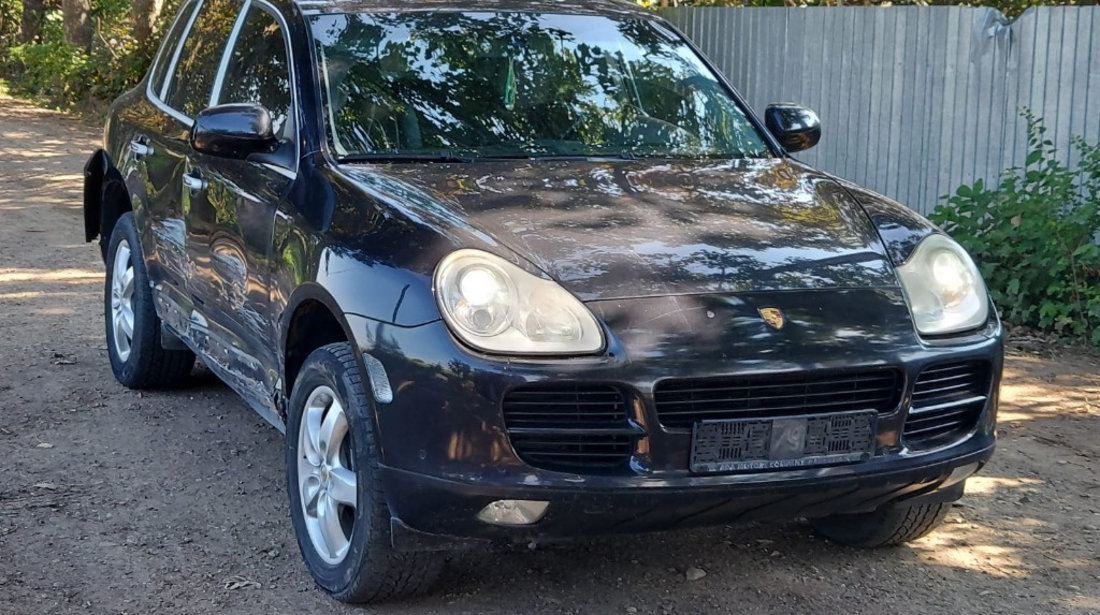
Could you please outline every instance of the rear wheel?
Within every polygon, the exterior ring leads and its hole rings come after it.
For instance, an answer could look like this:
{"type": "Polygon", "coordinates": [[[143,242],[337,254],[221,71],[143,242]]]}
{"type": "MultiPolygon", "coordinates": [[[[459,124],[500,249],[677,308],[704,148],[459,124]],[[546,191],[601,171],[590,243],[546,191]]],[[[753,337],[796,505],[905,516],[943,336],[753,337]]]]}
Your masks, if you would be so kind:
{"type": "Polygon", "coordinates": [[[288,414],[286,459],[291,516],[300,549],[316,584],[340,601],[360,603],[416,594],[427,589],[438,577],[443,561],[437,553],[395,551],[391,546],[390,515],[378,473],[378,452],[370,404],[351,344],[335,343],[316,350],[305,360],[293,389],[288,414]]]}
{"type": "Polygon", "coordinates": [[[928,534],[941,524],[951,506],[950,502],[908,506],[898,505],[887,506],[869,513],[835,515],[813,520],[812,524],[818,533],[835,542],[849,546],[867,548],[897,545],[918,539],[928,534]]]}
{"type": "Polygon", "coordinates": [[[128,212],[119,218],[112,232],[107,252],[104,308],[108,353],[113,373],[119,382],[130,388],[158,388],[177,384],[189,375],[196,357],[190,350],[167,350],[161,346],[161,324],[154,307],[152,294],[132,212],[128,212]]]}

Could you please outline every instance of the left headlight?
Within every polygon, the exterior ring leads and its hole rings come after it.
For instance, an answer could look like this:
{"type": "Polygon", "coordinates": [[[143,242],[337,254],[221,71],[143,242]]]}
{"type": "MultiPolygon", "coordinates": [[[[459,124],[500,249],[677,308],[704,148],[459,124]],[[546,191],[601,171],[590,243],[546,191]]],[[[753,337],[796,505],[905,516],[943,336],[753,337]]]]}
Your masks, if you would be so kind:
{"type": "Polygon", "coordinates": [[[577,299],[554,282],[534,276],[500,257],[479,250],[463,249],[450,254],[437,265],[434,278],[434,291],[445,320],[454,334],[473,347],[493,353],[522,354],[585,354],[598,352],[604,345],[602,329],[588,309],[577,299]]]}
{"type": "Polygon", "coordinates": [[[935,234],[927,237],[918,245],[906,263],[896,269],[909,302],[918,332],[927,335],[944,335],[976,328],[985,323],[988,317],[989,303],[986,288],[979,270],[964,249],[951,239],[943,235],[935,234]]]}

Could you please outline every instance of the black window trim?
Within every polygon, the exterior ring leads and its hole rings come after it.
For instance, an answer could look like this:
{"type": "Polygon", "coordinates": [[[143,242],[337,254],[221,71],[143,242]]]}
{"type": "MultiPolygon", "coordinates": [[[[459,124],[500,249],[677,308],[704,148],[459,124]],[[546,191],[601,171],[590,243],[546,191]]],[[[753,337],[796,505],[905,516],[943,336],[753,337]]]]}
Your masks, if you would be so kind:
{"type": "MultiPolygon", "coordinates": [[[[204,0],[198,0],[194,4],[185,26],[177,43],[166,71],[164,81],[160,86],[159,92],[154,92],[152,79],[147,80],[146,94],[148,99],[158,108],[188,126],[193,122],[192,118],[168,105],[163,101],[168,85],[173,77],[184,44],[190,34],[198,14],[204,3],[204,0]]],[[[158,53],[158,63],[152,68],[151,77],[157,70],[161,57],[158,53]]],[[[185,11],[181,11],[175,20],[178,21],[184,17],[185,11]]],[[[174,21],[172,28],[177,25],[174,21]]]]}
{"type": "Polygon", "coordinates": [[[301,152],[300,135],[300,125],[297,101],[297,77],[295,73],[293,52],[289,37],[289,24],[276,6],[266,0],[245,0],[228,39],[217,71],[208,102],[210,106],[218,104],[224,84],[224,78],[241,29],[253,4],[272,17],[279,23],[286,53],[290,90],[290,109],[287,120],[291,125],[293,132],[292,139],[295,145],[294,168],[290,169],[266,162],[262,163],[264,167],[292,179],[296,178],[301,152]]]}
{"type": "MultiPolygon", "coordinates": [[[[287,67],[290,79],[291,107],[288,117],[294,132],[292,139],[295,145],[294,168],[290,169],[264,162],[263,166],[290,179],[296,179],[301,154],[300,133],[300,123],[297,102],[297,77],[295,73],[293,52],[289,37],[289,25],[276,6],[265,0],[242,0],[238,14],[219,63],[207,105],[215,104],[220,97],[229,59],[244,21],[251,6],[255,4],[279,22],[287,55],[287,67]]],[[[154,91],[152,77],[166,49],[162,47],[152,68],[146,87],[146,96],[154,106],[189,127],[193,124],[193,118],[167,104],[164,100],[170,82],[173,77],[184,45],[206,0],[197,0],[187,18],[187,22],[173,51],[164,79],[158,91],[154,91]]],[[[188,13],[181,9],[169,31],[188,13]]]]}
{"type": "Polygon", "coordinates": [[[233,53],[233,47],[237,46],[237,38],[253,4],[276,20],[283,35],[283,45],[286,49],[286,67],[290,77],[290,110],[287,114],[287,120],[295,131],[292,140],[294,144],[294,168],[288,168],[270,163],[261,163],[265,167],[289,179],[298,178],[298,166],[301,155],[301,124],[298,119],[298,78],[294,69],[294,51],[290,43],[290,27],[283,15],[274,4],[265,0],[244,0],[244,4],[226,43],[226,50],[222,51],[221,61],[218,65],[218,72],[213,79],[213,85],[210,89],[209,105],[216,105],[221,98],[221,89],[226,79],[226,72],[229,68],[229,60],[233,53]]]}
{"type": "Polygon", "coordinates": [[[223,54],[219,61],[206,106],[212,106],[216,104],[224,84],[224,77],[240,31],[246,19],[252,4],[252,0],[243,0],[236,19],[227,39],[223,54]]]}
{"type": "MultiPolygon", "coordinates": [[[[151,93],[157,85],[163,85],[163,83],[157,84],[152,82],[165,59],[171,65],[177,56],[180,42],[184,39],[198,5],[204,0],[187,0],[181,8],[167,30],[166,35],[159,48],[149,69],[148,89],[151,93]],[[183,25],[184,27],[171,50],[167,49],[169,41],[168,37],[182,21],[187,21],[183,25]]],[[[166,80],[170,77],[170,73],[166,70],[162,78],[166,80]]]]}

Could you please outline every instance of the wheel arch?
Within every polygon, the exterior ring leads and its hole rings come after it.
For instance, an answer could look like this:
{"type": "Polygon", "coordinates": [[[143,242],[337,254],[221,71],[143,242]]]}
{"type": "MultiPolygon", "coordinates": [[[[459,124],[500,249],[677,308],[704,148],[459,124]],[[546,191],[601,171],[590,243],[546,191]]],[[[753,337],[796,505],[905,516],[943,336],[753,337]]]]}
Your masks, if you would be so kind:
{"type": "Polygon", "coordinates": [[[105,261],[107,244],[116,223],[121,216],[132,209],[129,193],[119,172],[114,167],[106,151],[98,149],[89,159],[84,168],[84,183],[83,198],[85,241],[90,243],[98,237],[102,254],[105,261]]]}
{"type": "MultiPolygon", "coordinates": [[[[324,287],[314,282],[300,285],[292,294],[280,326],[280,362],[282,367],[283,387],[285,395],[289,399],[301,368],[309,354],[318,348],[334,342],[350,342],[355,349],[355,337],[338,303],[324,287]]],[[[362,370],[361,359],[356,348],[355,352],[362,370]]]]}

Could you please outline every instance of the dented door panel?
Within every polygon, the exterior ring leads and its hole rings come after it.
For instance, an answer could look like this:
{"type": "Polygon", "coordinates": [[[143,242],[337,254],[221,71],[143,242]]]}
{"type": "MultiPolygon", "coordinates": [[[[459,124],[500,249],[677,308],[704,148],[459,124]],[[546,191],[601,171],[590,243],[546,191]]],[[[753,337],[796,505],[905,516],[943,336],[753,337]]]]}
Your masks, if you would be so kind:
{"type": "Polygon", "coordinates": [[[231,362],[227,365],[269,398],[274,391],[279,371],[270,341],[276,333],[269,314],[270,306],[271,244],[276,210],[290,182],[287,177],[253,162],[218,158],[192,151],[188,165],[188,174],[202,179],[204,186],[200,190],[185,189],[186,217],[186,251],[191,269],[188,290],[191,298],[217,326],[224,343],[251,360],[231,362]]]}

